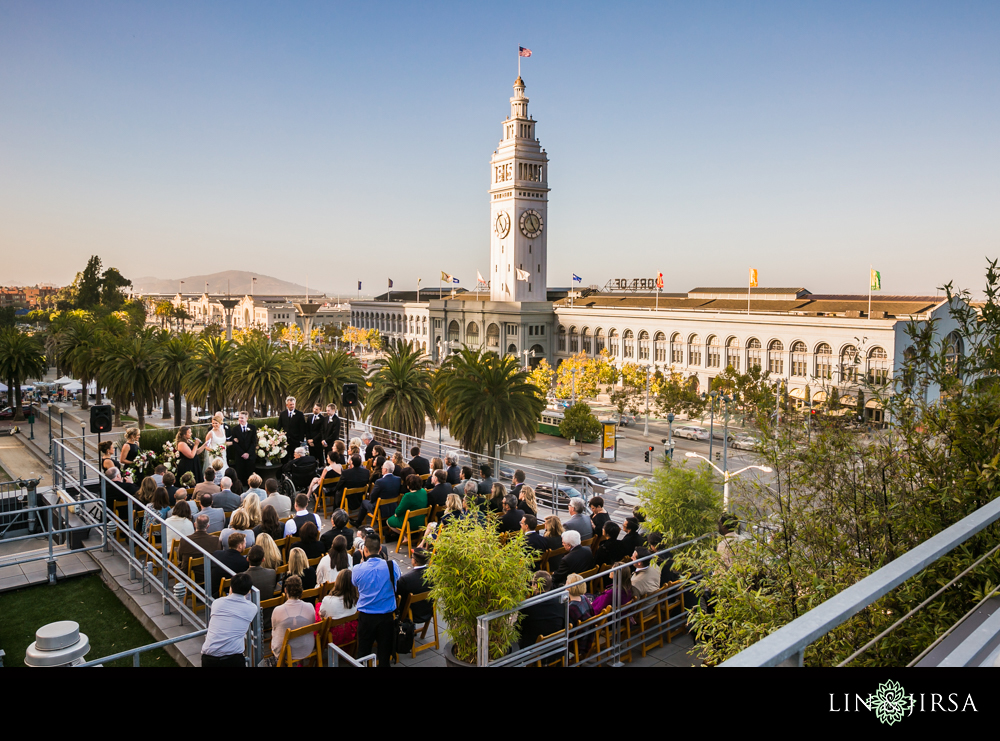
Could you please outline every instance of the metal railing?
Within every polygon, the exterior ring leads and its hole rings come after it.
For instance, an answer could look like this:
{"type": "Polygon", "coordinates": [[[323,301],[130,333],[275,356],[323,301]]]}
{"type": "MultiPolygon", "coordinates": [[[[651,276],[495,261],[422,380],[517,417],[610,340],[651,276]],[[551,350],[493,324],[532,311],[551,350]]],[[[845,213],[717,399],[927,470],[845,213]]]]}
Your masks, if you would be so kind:
{"type": "Polygon", "coordinates": [[[513,608],[491,612],[477,617],[477,665],[483,667],[512,666],[527,666],[561,656],[564,666],[621,665],[623,655],[656,641],[686,623],[686,608],[693,598],[688,598],[694,587],[693,581],[684,582],[669,589],[660,589],[622,604],[623,571],[633,565],[649,563],[679,549],[685,548],[711,536],[705,535],[645,557],[636,562],[613,567],[583,579],[589,594],[593,591],[589,588],[597,582],[604,586],[610,578],[611,610],[603,620],[585,620],[576,625],[570,625],[569,586],[562,586],[545,593],[533,596],[513,608]],[[564,629],[558,634],[540,642],[514,651],[498,659],[489,659],[490,622],[507,619],[521,610],[556,599],[564,605],[564,629]],[[570,660],[571,648],[582,640],[597,647],[597,651],[583,658],[577,663],[570,660]],[[649,628],[634,630],[630,627],[639,620],[640,613],[658,615],[649,628]],[[678,614],[670,615],[667,605],[676,601],[680,596],[681,608],[678,614]],[[606,640],[602,649],[599,638],[602,633],[606,640]],[[661,611],[666,611],[666,620],[660,620],[661,611]]]}
{"type": "MultiPolygon", "coordinates": [[[[818,606],[719,665],[724,667],[789,665],[803,666],[804,652],[809,645],[885,595],[898,586],[1000,519],[1000,497],[989,503],[818,606]]],[[[965,649],[972,657],[980,651],[970,643],[965,649]]],[[[978,648],[986,647],[984,641],[978,648]]]]}
{"type": "Polygon", "coordinates": [[[28,479],[18,478],[17,480],[0,483],[0,541],[9,542],[12,537],[9,533],[33,533],[41,526],[36,517],[29,512],[37,505],[37,486],[40,479],[28,479]]]}
{"type": "Polygon", "coordinates": [[[364,668],[375,666],[376,654],[372,653],[360,658],[356,659],[334,643],[330,642],[326,648],[326,659],[328,667],[335,667],[340,666],[341,660],[350,666],[364,668]]]}
{"type": "Polygon", "coordinates": [[[132,649],[76,665],[75,668],[83,668],[102,665],[124,658],[131,656],[133,660],[132,667],[140,667],[141,654],[150,651],[202,636],[207,635],[207,629],[202,629],[188,634],[132,649]]]}

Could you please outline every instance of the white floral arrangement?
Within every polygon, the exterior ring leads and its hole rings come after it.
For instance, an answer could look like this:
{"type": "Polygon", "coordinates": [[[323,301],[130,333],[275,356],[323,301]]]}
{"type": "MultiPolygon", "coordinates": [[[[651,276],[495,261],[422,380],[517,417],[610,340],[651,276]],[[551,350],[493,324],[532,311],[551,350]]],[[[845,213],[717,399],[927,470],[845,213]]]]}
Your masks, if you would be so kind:
{"type": "Polygon", "coordinates": [[[212,442],[207,445],[205,449],[209,454],[209,460],[216,458],[221,458],[226,448],[225,443],[220,443],[212,442]]]}
{"type": "Polygon", "coordinates": [[[271,428],[267,426],[263,426],[257,433],[257,441],[256,458],[266,461],[267,465],[272,465],[280,460],[284,457],[287,446],[287,437],[285,433],[271,428]]]}
{"type": "Polygon", "coordinates": [[[169,472],[176,474],[177,472],[180,454],[175,445],[174,441],[169,440],[163,444],[161,462],[169,472]]]}
{"type": "Polygon", "coordinates": [[[146,450],[138,453],[132,463],[125,466],[125,469],[133,472],[133,481],[138,482],[147,475],[151,475],[157,463],[156,454],[150,450],[146,450]]]}

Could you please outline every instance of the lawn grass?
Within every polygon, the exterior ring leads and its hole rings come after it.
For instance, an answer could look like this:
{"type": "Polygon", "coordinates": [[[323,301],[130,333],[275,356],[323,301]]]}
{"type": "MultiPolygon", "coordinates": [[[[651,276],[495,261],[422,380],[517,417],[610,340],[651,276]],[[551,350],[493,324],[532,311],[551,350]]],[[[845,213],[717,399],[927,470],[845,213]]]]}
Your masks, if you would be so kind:
{"type": "MultiPolygon", "coordinates": [[[[64,620],[77,621],[82,633],[88,636],[92,648],[84,659],[92,660],[151,643],[156,641],[103,582],[98,573],[60,581],[57,585],[43,584],[0,594],[0,647],[6,652],[4,667],[24,667],[25,650],[34,640],[35,630],[49,623],[64,620]]],[[[162,648],[141,654],[141,667],[163,666],[176,667],[176,663],[162,648]]],[[[104,666],[132,666],[132,658],[128,657],[104,666]]]]}

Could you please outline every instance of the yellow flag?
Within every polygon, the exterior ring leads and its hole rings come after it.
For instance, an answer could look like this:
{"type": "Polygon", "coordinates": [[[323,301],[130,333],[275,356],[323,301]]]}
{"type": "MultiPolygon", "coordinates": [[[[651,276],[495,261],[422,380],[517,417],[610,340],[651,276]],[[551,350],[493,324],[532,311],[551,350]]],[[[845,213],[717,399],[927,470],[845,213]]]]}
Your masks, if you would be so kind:
{"type": "Polygon", "coordinates": [[[749,284],[750,288],[758,286],[758,281],[757,270],[753,268],[750,268],[749,273],[749,284]]]}

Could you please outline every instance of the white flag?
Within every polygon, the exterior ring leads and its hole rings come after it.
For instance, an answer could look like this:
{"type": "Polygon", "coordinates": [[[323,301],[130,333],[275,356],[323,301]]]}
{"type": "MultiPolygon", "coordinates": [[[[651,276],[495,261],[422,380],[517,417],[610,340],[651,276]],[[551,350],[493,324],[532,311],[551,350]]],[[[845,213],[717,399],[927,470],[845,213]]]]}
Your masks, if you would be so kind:
{"type": "Polygon", "coordinates": [[[522,281],[528,281],[530,277],[530,273],[526,271],[520,269],[516,269],[517,280],[522,281]]]}
{"type": "Polygon", "coordinates": [[[477,269],[477,279],[478,283],[483,284],[487,283],[486,282],[479,271],[477,269]]]}

